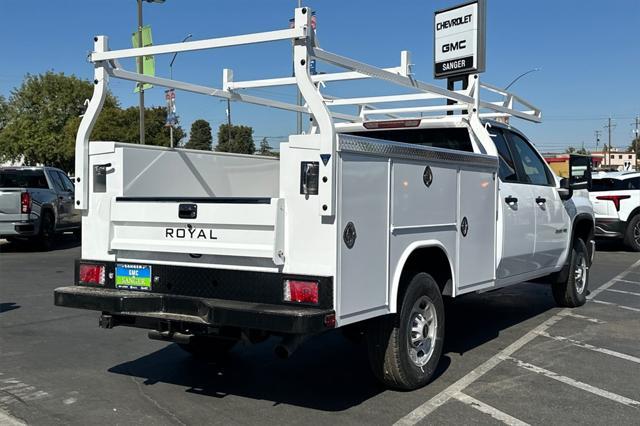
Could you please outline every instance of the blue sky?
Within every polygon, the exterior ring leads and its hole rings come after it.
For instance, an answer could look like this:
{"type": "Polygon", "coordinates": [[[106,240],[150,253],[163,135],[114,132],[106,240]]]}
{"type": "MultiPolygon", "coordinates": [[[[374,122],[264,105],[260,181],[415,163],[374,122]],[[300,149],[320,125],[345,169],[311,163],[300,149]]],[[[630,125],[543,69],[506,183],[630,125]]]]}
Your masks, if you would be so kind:
{"type": "MultiPolygon", "coordinates": [[[[536,67],[543,69],[525,77],[513,86],[513,91],[543,109],[543,124],[530,124],[517,120],[514,124],[526,133],[542,150],[563,150],[566,145],[595,147],[595,130],[604,131],[607,116],[614,117],[613,146],[627,147],[631,141],[634,117],[640,113],[640,35],[640,1],[636,0],[488,0],[487,69],[481,79],[502,87],[520,73],[536,67]]],[[[92,36],[100,34],[108,35],[113,49],[130,47],[130,38],[137,25],[136,0],[0,0],[0,14],[3,22],[0,28],[0,93],[6,96],[21,82],[24,74],[54,70],[92,79],[92,68],[85,58],[92,48],[92,36]]],[[[411,50],[416,77],[432,83],[433,11],[462,1],[436,0],[425,1],[304,0],[303,4],[317,10],[319,39],[323,48],[379,66],[396,66],[401,50],[411,50]]],[[[144,4],[145,24],[152,25],[155,44],[181,41],[188,33],[198,39],[286,28],[297,0],[167,0],[164,4],[144,4]]],[[[290,75],[291,69],[290,44],[282,43],[180,54],[174,65],[174,78],[220,88],[223,68],[233,68],[237,80],[290,75]]],[[[295,114],[234,103],[232,110],[233,123],[253,125],[256,142],[266,135],[274,145],[295,130],[295,114]]],[[[225,105],[216,99],[178,92],[177,107],[185,130],[197,118],[207,119],[214,129],[226,120],[225,105]]],[[[110,88],[124,106],[138,104],[132,83],[113,79],[110,88]]],[[[269,89],[255,94],[295,103],[292,89],[269,89]]],[[[164,105],[163,88],[155,88],[146,92],[146,105],[164,105]]],[[[169,55],[156,57],[156,75],[168,76],[169,55]]],[[[384,89],[364,84],[357,94],[384,93],[384,89]]],[[[334,93],[356,94],[356,89],[336,85],[334,93]]],[[[319,64],[318,71],[329,71],[327,67],[319,64]]],[[[124,65],[132,69],[132,61],[124,65]]]]}

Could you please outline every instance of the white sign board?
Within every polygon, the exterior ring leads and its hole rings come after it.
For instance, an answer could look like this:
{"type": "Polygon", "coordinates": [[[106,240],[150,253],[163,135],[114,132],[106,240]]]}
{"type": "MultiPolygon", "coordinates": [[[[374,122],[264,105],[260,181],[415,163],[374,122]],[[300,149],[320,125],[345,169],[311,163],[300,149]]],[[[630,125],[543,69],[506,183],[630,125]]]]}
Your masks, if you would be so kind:
{"type": "Polygon", "coordinates": [[[456,76],[485,71],[485,0],[477,0],[459,6],[435,12],[434,27],[434,78],[440,78],[456,76]]]}

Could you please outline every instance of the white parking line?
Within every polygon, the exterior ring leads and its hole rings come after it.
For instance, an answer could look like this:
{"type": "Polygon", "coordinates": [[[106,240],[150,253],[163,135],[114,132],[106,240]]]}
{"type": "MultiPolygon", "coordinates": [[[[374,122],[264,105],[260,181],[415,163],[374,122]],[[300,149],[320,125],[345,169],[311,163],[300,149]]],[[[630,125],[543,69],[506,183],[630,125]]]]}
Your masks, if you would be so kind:
{"type": "Polygon", "coordinates": [[[452,397],[485,414],[487,414],[493,418],[502,422],[507,425],[514,426],[528,426],[529,424],[513,417],[508,414],[501,411],[470,396],[459,392],[452,397]]]}
{"type": "Polygon", "coordinates": [[[606,321],[574,313],[573,311],[561,311],[558,315],[570,317],[584,320],[598,324],[606,324],[606,321]]]}
{"type": "Polygon", "coordinates": [[[2,410],[0,410],[0,425],[11,426],[26,426],[26,423],[25,423],[18,419],[5,412],[2,410]]]}
{"type": "Polygon", "coordinates": [[[638,312],[640,312],[640,309],[632,307],[621,305],[615,303],[598,300],[591,300],[591,302],[618,307],[619,308],[633,311],[638,312]]]}
{"type": "Polygon", "coordinates": [[[435,410],[464,389],[484,375],[509,356],[537,337],[538,333],[547,329],[563,318],[563,315],[556,314],[526,334],[460,379],[435,396],[418,407],[395,423],[397,425],[413,425],[419,422],[435,410]]]}
{"type": "Polygon", "coordinates": [[[636,363],[640,364],[640,358],[604,348],[597,347],[593,345],[566,337],[560,336],[551,335],[545,331],[543,331],[538,334],[540,335],[558,341],[570,343],[576,346],[605,354],[636,363]]]}
{"type": "MultiPolygon", "coordinates": [[[[396,422],[395,425],[413,425],[421,421],[431,413],[495,367],[505,358],[509,356],[535,338],[539,332],[545,331],[551,326],[560,320],[570,312],[570,308],[565,308],[524,335],[516,341],[495,355],[429,400],[425,402],[396,422]]],[[[628,272],[640,265],[640,259],[626,270],[622,272],[597,289],[593,290],[587,298],[591,299],[605,289],[615,284],[616,280],[624,278],[628,272]]],[[[592,300],[596,303],[601,301],[592,300]]]]}
{"type": "Polygon", "coordinates": [[[640,282],[636,281],[629,280],[623,279],[619,279],[615,281],[617,281],[620,282],[636,284],[640,285],[640,282]]]}
{"type": "Polygon", "coordinates": [[[532,372],[543,375],[571,386],[591,393],[605,398],[621,404],[635,408],[640,408],[640,402],[593,386],[570,378],[545,369],[541,367],[510,357],[506,357],[504,358],[515,362],[520,367],[532,372]]]}
{"type": "Polygon", "coordinates": [[[614,289],[609,288],[606,291],[619,293],[624,294],[632,295],[640,297],[640,293],[637,293],[626,291],[614,289]]]}
{"type": "Polygon", "coordinates": [[[624,271],[619,274],[606,283],[591,292],[587,297],[587,299],[593,299],[601,292],[607,289],[616,283],[615,282],[621,279],[624,279],[627,274],[632,272],[633,269],[640,265],[640,260],[636,262],[624,271]]]}

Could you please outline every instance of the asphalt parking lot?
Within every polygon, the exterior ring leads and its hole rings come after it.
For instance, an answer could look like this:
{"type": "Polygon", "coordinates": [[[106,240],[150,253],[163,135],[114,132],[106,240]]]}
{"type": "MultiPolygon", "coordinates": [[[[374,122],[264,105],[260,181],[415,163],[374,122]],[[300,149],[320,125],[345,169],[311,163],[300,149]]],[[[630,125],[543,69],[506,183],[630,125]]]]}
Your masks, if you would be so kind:
{"type": "Polygon", "coordinates": [[[461,298],[448,306],[445,353],[436,379],[428,387],[412,392],[385,391],[370,374],[364,346],[351,343],[335,331],[310,340],[287,361],[273,356],[274,339],[258,345],[235,347],[229,360],[221,365],[195,361],[175,345],[149,340],[144,330],[117,328],[109,331],[97,328],[97,313],[53,306],[53,288],[72,283],[73,261],[81,252],[72,240],[64,240],[51,253],[38,253],[0,241],[0,423],[59,424],[313,424],[501,424],[638,424],[640,417],[640,256],[615,245],[600,246],[591,272],[590,299],[586,305],[574,310],[555,308],[548,285],[527,283],[494,292],[461,298]]]}

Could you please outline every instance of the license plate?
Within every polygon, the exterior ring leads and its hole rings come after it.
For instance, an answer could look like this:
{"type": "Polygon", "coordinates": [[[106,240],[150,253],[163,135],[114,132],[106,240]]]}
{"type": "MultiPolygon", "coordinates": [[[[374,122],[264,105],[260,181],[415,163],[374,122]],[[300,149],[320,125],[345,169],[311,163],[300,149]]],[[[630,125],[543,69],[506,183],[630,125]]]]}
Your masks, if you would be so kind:
{"type": "Polygon", "coordinates": [[[116,264],[116,288],[121,289],[138,290],[151,291],[151,266],[147,265],[123,264],[116,264]]]}

